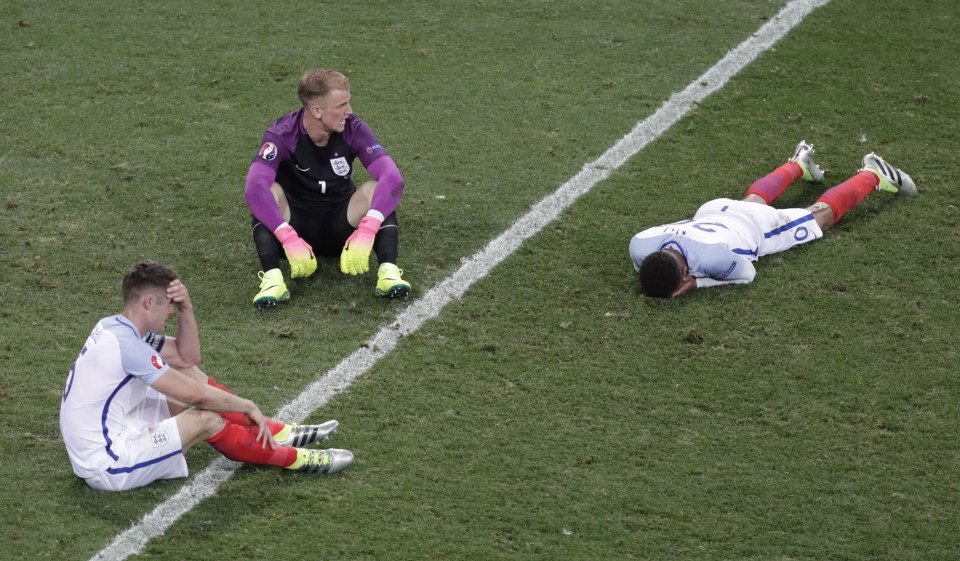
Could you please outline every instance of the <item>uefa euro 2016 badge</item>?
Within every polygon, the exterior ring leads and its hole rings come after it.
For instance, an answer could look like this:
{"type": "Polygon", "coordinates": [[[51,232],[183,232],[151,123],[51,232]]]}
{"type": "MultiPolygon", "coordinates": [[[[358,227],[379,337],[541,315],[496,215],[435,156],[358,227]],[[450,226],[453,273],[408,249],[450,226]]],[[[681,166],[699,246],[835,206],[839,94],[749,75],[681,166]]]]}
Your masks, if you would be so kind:
{"type": "Polygon", "coordinates": [[[153,353],[151,356],[151,362],[154,368],[158,370],[162,369],[164,367],[164,363],[161,357],[158,353],[153,353]]]}
{"type": "Polygon", "coordinates": [[[258,153],[259,157],[267,161],[271,161],[277,157],[278,151],[277,147],[273,142],[267,142],[263,144],[258,153]]]}
{"type": "Polygon", "coordinates": [[[343,177],[347,176],[350,172],[350,167],[345,157],[339,157],[330,160],[331,166],[334,172],[335,173],[340,176],[343,177]]]}

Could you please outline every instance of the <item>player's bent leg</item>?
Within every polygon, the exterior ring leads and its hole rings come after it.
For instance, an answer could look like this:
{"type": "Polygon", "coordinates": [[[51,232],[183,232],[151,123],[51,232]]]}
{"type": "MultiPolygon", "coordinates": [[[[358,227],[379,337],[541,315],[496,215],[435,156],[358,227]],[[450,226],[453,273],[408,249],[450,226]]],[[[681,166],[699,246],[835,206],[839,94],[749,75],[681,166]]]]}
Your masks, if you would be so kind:
{"type": "Polygon", "coordinates": [[[199,442],[208,440],[221,431],[228,422],[218,414],[210,411],[195,409],[188,409],[175,417],[183,451],[187,451],[199,442]]]}
{"type": "Polygon", "coordinates": [[[811,182],[822,182],[824,177],[822,170],[812,159],[814,152],[813,146],[802,140],[796,147],[793,154],[787,162],[752,184],[743,200],[765,204],[770,204],[782,195],[789,185],[801,177],[811,182]]]}
{"type": "Polygon", "coordinates": [[[374,181],[368,181],[361,185],[351,197],[347,209],[347,218],[350,225],[355,228],[358,226],[365,215],[370,210],[374,192],[378,183],[374,181]]]}
{"type": "Polygon", "coordinates": [[[147,485],[158,480],[180,478],[188,476],[188,469],[184,456],[176,419],[171,417],[138,432],[130,434],[111,444],[110,450],[116,458],[114,462],[105,472],[84,481],[93,489],[112,491],[123,491],[147,485]]]}
{"type": "Polygon", "coordinates": [[[819,201],[805,209],[813,214],[815,220],[822,232],[824,232],[833,227],[836,222],[834,212],[831,206],[825,202],[819,201]]]}
{"type": "Polygon", "coordinates": [[[762,235],[757,254],[758,258],[763,256],[782,252],[799,245],[820,239],[824,233],[811,209],[776,209],[772,207],[755,205],[757,209],[761,209],[766,212],[755,212],[752,217],[762,235]]]}
{"type": "Polygon", "coordinates": [[[875,188],[879,181],[877,177],[873,172],[864,170],[843,182],[827,190],[817,199],[817,203],[827,204],[832,210],[833,223],[838,222],[845,214],[849,210],[860,204],[875,188]]]}
{"type": "Polygon", "coordinates": [[[401,278],[403,271],[396,266],[399,250],[399,226],[396,212],[392,212],[382,223],[375,239],[374,248],[379,263],[378,278],[375,295],[392,298],[408,296],[411,288],[410,283],[401,278]]]}
{"type": "Polygon", "coordinates": [[[329,474],[336,473],[345,469],[353,463],[353,454],[347,450],[335,449],[324,450],[279,446],[272,448],[256,442],[257,426],[243,426],[232,423],[225,423],[222,430],[207,440],[209,444],[230,460],[255,464],[275,466],[308,473],[329,474]]]}

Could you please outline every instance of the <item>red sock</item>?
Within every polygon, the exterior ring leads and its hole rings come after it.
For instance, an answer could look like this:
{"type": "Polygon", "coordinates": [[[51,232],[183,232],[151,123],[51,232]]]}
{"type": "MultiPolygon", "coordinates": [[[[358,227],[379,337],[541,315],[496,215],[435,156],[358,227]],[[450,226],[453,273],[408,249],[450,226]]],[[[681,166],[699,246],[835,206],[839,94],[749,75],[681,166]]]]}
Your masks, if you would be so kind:
{"type": "Polygon", "coordinates": [[[816,202],[826,202],[832,209],[834,214],[834,221],[838,222],[843,214],[860,203],[873,190],[879,182],[878,176],[871,171],[862,171],[840,184],[826,191],[816,202]]]}
{"type": "Polygon", "coordinates": [[[803,175],[802,168],[796,162],[787,162],[762,178],[757,180],[747,191],[748,195],[752,194],[760,196],[769,204],[781,196],[788,186],[803,175]]]}
{"type": "MultiPolygon", "coordinates": [[[[230,423],[237,424],[243,426],[247,426],[247,420],[245,415],[241,413],[229,412],[220,412],[219,415],[230,423]]],[[[267,425],[272,435],[274,435],[284,428],[284,424],[274,420],[267,418],[267,425]]],[[[207,384],[229,393],[234,394],[234,392],[225,386],[216,382],[213,378],[208,376],[207,384]]]]}
{"type": "Polygon", "coordinates": [[[229,459],[247,463],[285,467],[289,466],[296,460],[297,454],[296,448],[288,446],[279,446],[273,450],[268,446],[262,449],[262,444],[256,441],[258,427],[249,427],[227,422],[223,430],[207,440],[212,447],[229,459]]]}

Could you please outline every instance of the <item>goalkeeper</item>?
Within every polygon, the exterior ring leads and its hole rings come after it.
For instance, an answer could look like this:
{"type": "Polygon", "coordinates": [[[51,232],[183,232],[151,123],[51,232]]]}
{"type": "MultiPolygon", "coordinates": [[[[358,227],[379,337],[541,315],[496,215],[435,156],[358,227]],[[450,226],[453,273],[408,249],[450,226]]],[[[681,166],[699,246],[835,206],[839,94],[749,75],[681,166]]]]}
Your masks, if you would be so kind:
{"type": "Polygon", "coordinates": [[[375,253],[379,267],[375,294],[385,297],[406,297],[411,285],[400,277],[402,272],[397,265],[399,239],[396,212],[404,187],[403,179],[395,163],[365,122],[353,114],[349,81],[342,73],[326,69],[312,69],[300,78],[298,94],[303,106],[275,121],[264,133],[261,147],[251,163],[246,180],[245,196],[253,216],[253,238],[262,268],[260,289],[252,302],[257,309],[270,308],[290,297],[280,266],[281,256],[287,257],[292,278],[308,277],[317,270],[316,255],[331,257],[340,256],[340,269],[344,274],[357,275],[368,272],[371,252],[375,253]],[[351,178],[356,157],[373,179],[357,188],[351,178]]]}

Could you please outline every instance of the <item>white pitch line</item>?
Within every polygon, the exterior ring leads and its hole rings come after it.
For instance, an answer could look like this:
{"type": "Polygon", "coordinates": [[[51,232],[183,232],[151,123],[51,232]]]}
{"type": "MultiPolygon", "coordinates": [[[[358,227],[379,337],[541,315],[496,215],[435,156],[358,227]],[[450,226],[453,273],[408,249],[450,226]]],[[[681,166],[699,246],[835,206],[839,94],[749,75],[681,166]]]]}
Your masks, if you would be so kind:
{"type": "MultiPolygon", "coordinates": [[[[720,61],[680,92],[674,94],[652,115],[639,123],[626,135],[597,159],[585,165],[577,174],[540,202],[482,250],[465,260],[457,271],[399,313],[395,322],[380,329],[367,345],[355,351],[280,410],[275,417],[301,422],[394,349],[401,337],[417,331],[424,322],[438,316],[446,305],[462,296],[466,290],[514,252],[522,243],[539,232],[582,196],[650,143],[659,137],[700,102],[723,86],[736,74],[782,38],[816,8],[828,4],[831,0],[793,0],[749,38],[724,56],[720,61]]],[[[215,494],[220,485],[229,479],[240,464],[220,457],[190,480],[173,496],[160,504],[91,559],[103,561],[120,561],[140,552],[151,538],[161,535],[179,518],[206,498],[215,494]]]]}

